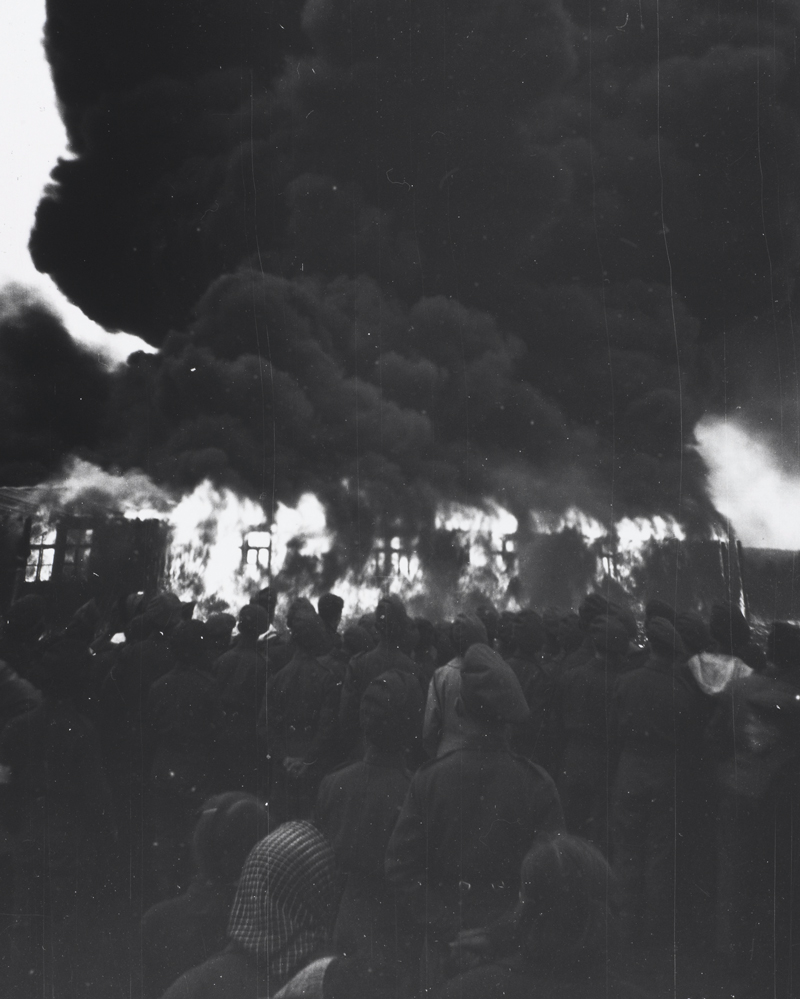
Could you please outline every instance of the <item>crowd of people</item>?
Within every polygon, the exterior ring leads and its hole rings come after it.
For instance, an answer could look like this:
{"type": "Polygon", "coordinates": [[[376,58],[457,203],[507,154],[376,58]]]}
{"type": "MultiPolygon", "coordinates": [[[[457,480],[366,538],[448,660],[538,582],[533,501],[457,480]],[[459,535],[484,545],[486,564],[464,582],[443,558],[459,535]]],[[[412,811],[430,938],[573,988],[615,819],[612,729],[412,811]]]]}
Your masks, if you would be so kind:
{"type": "Polygon", "coordinates": [[[651,599],[640,614],[596,591],[576,610],[500,612],[477,601],[448,623],[411,617],[397,596],[384,596],[373,612],[342,624],[343,601],[333,593],[290,603],[284,632],[274,628],[275,595],[264,589],[234,615],[213,613],[203,622],[173,594],[128,596],[110,627],[91,602],[58,631],[49,631],[43,599],[29,594],[8,607],[0,642],[0,874],[3,995],[62,997],[134,995],[149,999],[417,999],[513,999],[524,996],[625,999],[682,989],[685,996],[800,994],[795,889],[800,828],[800,627],[777,621],[759,643],[737,605],[715,605],[706,617],[651,599]]]}

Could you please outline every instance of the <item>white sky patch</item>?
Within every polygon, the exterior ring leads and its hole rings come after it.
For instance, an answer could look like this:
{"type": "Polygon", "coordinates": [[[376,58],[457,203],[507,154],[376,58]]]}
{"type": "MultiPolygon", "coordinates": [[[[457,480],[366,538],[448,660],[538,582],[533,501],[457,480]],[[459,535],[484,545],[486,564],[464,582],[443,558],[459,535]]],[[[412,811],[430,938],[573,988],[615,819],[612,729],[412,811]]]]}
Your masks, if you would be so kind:
{"type": "Polygon", "coordinates": [[[64,297],[49,276],[40,274],[33,265],[27,247],[37,205],[59,156],[69,159],[65,129],[58,113],[53,86],[42,43],[46,0],[0,0],[0,99],[0,134],[4,137],[0,158],[0,286],[15,282],[33,288],[61,319],[73,337],[96,354],[110,367],[120,364],[135,350],[154,352],[154,348],[135,336],[125,333],[109,334],[64,297]]]}
{"type": "Polygon", "coordinates": [[[745,546],[793,550],[800,550],[800,478],[789,474],[783,469],[779,458],[770,447],[740,424],[731,420],[706,418],[695,429],[699,452],[709,467],[711,498],[721,513],[730,521],[737,536],[745,546]]]}

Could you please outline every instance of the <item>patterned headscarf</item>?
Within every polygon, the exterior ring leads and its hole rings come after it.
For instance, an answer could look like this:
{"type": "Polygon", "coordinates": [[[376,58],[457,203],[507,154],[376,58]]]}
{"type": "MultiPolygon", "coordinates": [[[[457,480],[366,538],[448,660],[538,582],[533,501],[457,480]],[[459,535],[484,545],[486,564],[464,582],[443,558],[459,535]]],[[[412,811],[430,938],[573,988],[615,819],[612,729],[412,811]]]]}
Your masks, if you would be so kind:
{"type": "Polygon", "coordinates": [[[334,854],[328,843],[309,821],[292,821],[282,825],[253,848],[243,868],[229,921],[228,937],[259,965],[259,976],[279,986],[318,955],[329,939],[339,899],[334,854]]]}

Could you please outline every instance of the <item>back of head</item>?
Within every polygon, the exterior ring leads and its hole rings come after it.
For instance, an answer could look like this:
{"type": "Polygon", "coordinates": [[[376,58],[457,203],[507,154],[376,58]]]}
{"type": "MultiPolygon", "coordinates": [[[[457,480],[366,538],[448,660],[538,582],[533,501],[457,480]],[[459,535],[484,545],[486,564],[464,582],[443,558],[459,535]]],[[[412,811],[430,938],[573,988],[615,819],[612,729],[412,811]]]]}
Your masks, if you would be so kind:
{"type": "Polygon", "coordinates": [[[373,639],[367,631],[360,625],[350,625],[344,632],[342,636],[342,647],[344,652],[351,658],[374,647],[374,643],[373,639]]]}
{"type": "Polygon", "coordinates": [[[169,649],[181,665],[201,667],[201,659],[207,647],[205,624],[197,620],[181,621],[172,631],[169,637],[169,649]]]}
{"type": "Polygon", "coordinates": [[[453,623],[450,630],[450,638],[455,649],[456,655],[463,657],[471,645],[478,644],[488,645],[489,641],[486,629],[483,623],[477,615],[467,614],[459,614],[453,623]]]}
{"type": "Polygon", "coordinates": [[[268,832],[269,820],[268,809],[252,795],[241,792],[228,792],[210,798],[206,801],[194,830],[192,845],[195,863],[199,872],[205,879],[223,884],[234,884],[238,879],[244,863],[251,850],[268,832]]]}
{"type": "Polygon", "coordinates": [[[648,600],[645,606],[645,623],[652,618],[662,618],[674,625],[676,617],[676,611],[671,605],[658,598],[653,598],[648,600]]]}
{"type": "Polygon", "coordinates": [[[686,657],[686,650],[680,637],[670,621],[659,617],[652,617],[646,622],[645,633],[653,653],[661,657],[678,659],[686,657]]]}
{"type": "Polygon", "coordinates": [[[602,966],[606,960],[609,937],[613,937],[614,925],[608,902],[612,889],[612,873],[601,852],[587,842],[573,835],[557,834],[536,841],[522,862],[520,903],[517,909],[523,956],[533,966],[565,977],[602,966]]]}
{"type": "Polygon", "coordinates": [[[715,643],[707,624],[697,612],[685,611],[677,614],[675,621],[675,627],[689,655],[693,656],[699,653],[711,650],[715,643]]]}
{"type": "Polygon", "coordinates": [[[609,606],[608,614],[622,623],[630,640],[635,641],[638,636],[638,627],[636,618],[632,610],[628,607],[618,602],[610,601],[609,606]]]}
{"type": "Polygon", "coordinates": [[[155,630],[167,633],[182,620],[182,605],[180,600],[174,593],[166,592],[154,597],[148,604],[145,612],[153,623],[155,630]]]}
{"type": "Polygon", "coordinates": [[[206,633],[209,644],[214,648],[223,651],[228,648],[233,630],[236,620],[233,615],[226,613],[216,613],[210,615],[205,622],[206,633]]]}
{"type": "Polygon", "coordinates": [[[319,598],[317,610],[320,617],[329,627],[337,628],[341,620],[344,604],[343,599],[334,593],[326,593],[319,598]]]}
{"type": "Polygon", "coordinates": [[[491,728],[525,721],[530,713],[522,689],[514,672],[499,655],[486,645],[473,645],[466,653],[460,675],[461,689],[461,701],[466,712],[476,721],[491,728]]]}
{"type": "Polygon", "coordinates": [[[402,638],[408,627],[408,617],[403,603],[397,596],[389,595],[382,598],[378,603],[375,613],[375,627],[381,637],[396,642],[402,638]]]}
{"type": "Polygon", "coordinates": [[[622,622],[614,615],[609,614],[596,617],[590,627],[590,633],[596,649],[601,653],[614,657],[622,657],[627,653],[629,646],[629,639],[627,630],[622,622]]]}
{"type": "Polygon", "coordinates": [[[268,626],[272,623],[277,603],[277,594],[268,586],[259,591],[251,600],[252,604],[259,606],[266,611],[268,618],[268,626]]]}
{"type": "Polygon", "coordinates": [[[528,658],[533,658],[541,651],[545,643],[546,633],[545,627],[542,619],[536,611],[528,609],[517,615],[514,632],[516,649],[521,656],[528,658]]]}
{"type": "Polygon", "coordinates": [[[250,603],[241,608],[238,618],[238,629],[241,634],[254,638],[268,631],[270,623],[269,615],[267,611],[263,606],[254,603],[250,603]]]}
{"type": "Polygon", "coordinates": [[[608,613],[608,600],[600,593],[595,591],[589,594],[584,598],[579,606],[578,615],[581,626],[584,632],[588,630],[594,618],[608,613]]]}
{"type": "Polygon", "coordinates": [[[370,637],[373,645],[377,645],[380,638],[380,635],[376,626],[376,616],[374,611],[361,616],[358,621],[358,625],[365,630],[370,637]]]}
{"type": "Polygon", "coordinates": [[[558,640],[560,648],[564,653],[568,654],[574,651],[580,646],[584,636],[581,627],[579,615],[573,611],[569,611],[562,616],[559,623],[558,634],[558,640]]]}
{"type": "Polygon", "coordinates": [[[360,707],[360,723],[366,742],[385,753],[395,753],[409,747],[421,733],[424,702],[418,681],[412,674],[398,670],[388,670],[370,683],[362,696],[360,707]]]}
{"type": "Polygon", "coordinates": [[[295,602],[292,606],[288,619],[291,636],[294,643],[308,655],[315,656],[323,655],[330,649],[331,639],[322,620],[307,600],[295,602]]]}
{"type": "Polygon", "coordinates": [[[723,652],[732,653],[746,645],[750,638],[750,628],[740,609],[732,603],[716,604],[712,607],[709,625],[712,636],[719,644],[723,652]]]}
{"type": "Polygon", "coordinates": [[[475,615],[480,619],[483,624],[487,634],[488,644],[492,644],[498,636],[498,632],[500,620],[500,615],[493,605],[489,603],[485,603],[478,606],[475,611],[475,615]]]}

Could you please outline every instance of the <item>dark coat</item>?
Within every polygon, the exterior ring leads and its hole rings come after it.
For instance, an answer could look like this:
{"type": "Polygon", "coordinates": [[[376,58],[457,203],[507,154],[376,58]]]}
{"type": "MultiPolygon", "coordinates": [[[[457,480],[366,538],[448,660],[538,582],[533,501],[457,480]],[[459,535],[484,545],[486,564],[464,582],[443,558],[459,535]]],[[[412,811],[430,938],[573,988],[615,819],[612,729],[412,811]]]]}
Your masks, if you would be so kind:
{"type": "Polygon", "coordinates": [[[613,701],[612,726],[621,757],[618,779],[624,781],[627,789],[635,792],[662,778],[674,780],[675,771],[695,760],[699,752],[706,713],[703,695],[684,670],[674,666],[671,660],[651,653],[644,666],[626,673],[618,678],[613,701]]]}
{"type": "Polygon", "coordinates": [[[162,788],[170,788],[173,793],[201,799],[207,791],[213,765],[217,710],[216,688],[212,677],[199,670],[178,666],[156,681],[150,689],[147,708],[156,743],[153,765],[153,780],[155,785],[162,788]]]}
{"type": "Polygon", "coordinates": [[[33,711],[19,716],[8,722],[0,739],[0,761],[11,769],[11,800],[5,820],[12,819],[21,848],[17,859],[40,877],[44,863],[51,877],[69,873],[96,862],[97,857],[105,855],[113,841],[114,831],[110,795],[102,763],[99,744],[93,728],[68,699],[48,699],[33,711]]]}
{"type": "Polygon", "coordinates": [[[427,921],[438,932],[452,936],[461,928],[486,924],[516,902],[521,862],[536,835],[564,829],[564,820],[558,794],[550,777],[540,767],[507,751],[498,739],[488,736],[474,739],[464,747],[428,762],[414,775],[404,807],[389,843],[386,859],[386,877],[403,895],[414,919],[427,921]]]}
{"type": "Polygon", "coordinates": [[[28,681],[19,677],[11,667],[5,662],[0,660],[0,733],[11,719],[36,708],[41,702],[41,696],[38,690],[28,681]]]}
{"type": "Polygon", "coordinates": [[[329,663],[298,648],[292,659],[269,683],[265,706],[261,712],[266,714],[268,739],[272,755],[279,760],[287,757],[298,757],[310,764],[319,774],[334,766],[338,759],[338,709],[341,684],[336,672],[329,663]]]}
{"type": "Polygon", "coordinates": [[[259,784],[259,772],[264,761],[259,750],[258,726],[261,706],[264,701],[267,683],[267,662],[257,649],[239,644],[218,658],[213,665],[212,673],[217,683],[220,713],[217,738],[220,786],[227,789],[240,788],[255,791],[259,784]]]}
{"type": "Polygon", "coordinates": [[[129,761],[138,761],[138,771],[130,776],[143,783],[149,770],[152,753],[152,742],[146,711],[149,690],[152,684],[175,666],[175,661],[163,637],[159,636],[129,644],[120,650],[114,663],[102,684],[100,699],[101,736],[107,752],[115,764],[127,765],[129,761]]]}
{"type": "MultiPolygon", "coordinates": [[[[259,979],[256,961],[237,949],[230,947],[180,975],[163,994],[162,999],[218,999],[223,996],[227,999],[257,999],[266,993],[259,991],[259,979]]],[[[276,988],[284,983],[276,983],[276,988]]]]}
{"type": "Polygon", "coordinates": [[[337,864],[345,879],[345,887],[334,934],[334,941],[349,953],[354,951],[374,957],[379,949],[384,963],[397,962],[399,958],[393,895],[386,882],[384,869],[386,849],[406,797],[411,777],[405,769],[402,755],[384,756],[370,749],[365,760],[340,769],[324,778],[318,793],[314,818],[315,824],[333,847],[337,864]]]}
{"type": "Polygon", "coordinates": [[[142,964],[143,992],[146,999],[157,999],[184,972],[202,963],[225,948],[227,944],[227,926],[236,886],[222,885],[197,877],[182,895],[159,903],[148,910],[142,920],[142,964]]]}

